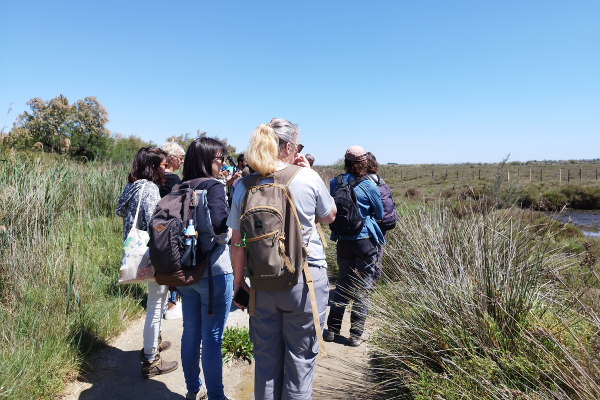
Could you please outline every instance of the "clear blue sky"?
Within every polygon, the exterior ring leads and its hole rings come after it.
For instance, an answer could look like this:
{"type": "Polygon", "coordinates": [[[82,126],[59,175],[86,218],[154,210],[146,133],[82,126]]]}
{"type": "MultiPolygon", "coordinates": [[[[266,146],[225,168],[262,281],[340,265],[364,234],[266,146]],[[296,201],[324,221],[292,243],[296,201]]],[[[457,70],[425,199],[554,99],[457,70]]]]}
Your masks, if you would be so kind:
{"type": "Polygon", "coordinates": [[[6,1],[0,3],[0,126],[10,103],[14,103],[8,126],[32,96],[48,100],[62,93],[71,101],[95,95],[109,112],[109,130],[160,143],[170,135],[203,130],[227,139],[239,149],[244,149],[251,130],[274,117],[282,117],[301,125],[301,141],[319,164],[329,164],[342,157],[347,147],[358,144],[373,152],[380,162],[417,163],[495,162],[512,152],[512,160],[600,158],[600,1],[309,1],[84,1],[6,1]]]}

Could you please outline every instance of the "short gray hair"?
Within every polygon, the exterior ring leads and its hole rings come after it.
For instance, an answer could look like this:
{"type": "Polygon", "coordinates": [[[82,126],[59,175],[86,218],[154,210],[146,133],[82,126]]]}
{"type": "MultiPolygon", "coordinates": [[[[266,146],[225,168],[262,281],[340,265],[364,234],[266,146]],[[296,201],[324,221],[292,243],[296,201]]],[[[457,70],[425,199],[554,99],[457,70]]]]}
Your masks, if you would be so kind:
{"type": "Polygon", "coordinates": [[[272,118],[269,124],[278,139],[279,152],[281,153],[287,143],[296,144],[298,140],[299,134],[299,127],[284,119],[278,118],[272,118]]]}
{"type": "Polygon", "coordinates": [[[185,153],[184,149],[176,142],[174,141],[169,141],[162,144],[161,149],[167,153],[169,157],[174,157],[183,156],[185,153]]]}

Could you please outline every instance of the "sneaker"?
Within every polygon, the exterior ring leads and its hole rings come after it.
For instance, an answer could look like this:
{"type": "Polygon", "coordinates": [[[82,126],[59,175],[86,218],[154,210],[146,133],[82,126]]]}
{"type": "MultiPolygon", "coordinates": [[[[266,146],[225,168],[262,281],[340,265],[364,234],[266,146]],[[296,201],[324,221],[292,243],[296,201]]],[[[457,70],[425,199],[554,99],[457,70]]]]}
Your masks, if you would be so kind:
{"type": "Polygon", "coordinates": [[[337,335],[332,331],[328,329],[329,330],[325,330],[323,337],[324,341],[329,342],[333,342],[335,339],[337,335]]]}
{"type": "Polygon", "coordinates": [[[370,335],[369,333],[365,331],[362,335],[358,336],[359,335],[350,335],[350,346],[354,347],[358,347],[359,346],[364,342],[369,340],[370,339],[370,335]]]}
{"type": "Polygon", "coordinates": [[[207,397],[207,393],[206,389],[204,385],[202,385],[200,389],[196,392],[188,392],[186,395],[185,399],[188,400],[199,400],[206,399],[207,397]]]}
{"type": "Polygon", "coordinates": [[[169,310],[168,307],[164,313],[164,319],[166,320],[170,320],[181,319],[182,317],[182,312],[181,301],[178,302],[174,304],[176,304],[175,308],[169,310]]]}

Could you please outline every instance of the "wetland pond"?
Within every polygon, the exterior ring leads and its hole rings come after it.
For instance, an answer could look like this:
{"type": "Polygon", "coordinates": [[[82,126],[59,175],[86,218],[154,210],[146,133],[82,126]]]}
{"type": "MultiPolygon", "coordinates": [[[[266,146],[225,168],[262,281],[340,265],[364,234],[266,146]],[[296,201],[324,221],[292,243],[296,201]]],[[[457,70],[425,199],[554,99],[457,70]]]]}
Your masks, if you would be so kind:
{"type": "Polygon", "coordinates": [[[569,223],[580,229],[585,236],[600,236],[600,210],[567,210],[560,213],[556,212],[546,212],[545,214],[552,218],[557,220],[562,223],[569,223]]]}

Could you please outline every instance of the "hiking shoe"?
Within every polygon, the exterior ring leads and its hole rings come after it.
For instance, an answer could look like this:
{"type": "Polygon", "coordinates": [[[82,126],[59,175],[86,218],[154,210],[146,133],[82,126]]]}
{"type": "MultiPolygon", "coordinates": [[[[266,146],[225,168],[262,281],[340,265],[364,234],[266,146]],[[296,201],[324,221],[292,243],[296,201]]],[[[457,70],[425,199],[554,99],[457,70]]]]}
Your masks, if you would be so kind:
{"type": "Polygon", "coordinates": [[[150,378],[155,376],[169,373],[177,369],[178,365],[176,361],[171,362],[163,361],[159,353],[157,353],[155,357],[154,361],[144,361],[141,370],[143,378],[150,378]]]}
{"type": "Polygon", "coordinates": [[[332,331],[328,329],[328,330],[325,331],[323,337],[324,341],[329,342],[333,342],[335,339],[337,335],[332,331]]]}
{"type": "Polygon", "coordinates": [[[176,304],[175,308],[169,310],[168,307],[164,313],[164,318],[165,320],[169,320],[182,319],[182,310],[181,301],[178,302],[174,304],[176,304]]]}
{"type": "Polygon", "coordinates": [[[351,334],[350,337],[350,346],[354,347],[358,347],[359,346],[364,342],[369,340],[370,339],[370,335],[369,333],[365,331],[362,335],[355,335],[351,334]]]}
{"type": "Polygon", "coordinates": [[[206,399],[207,397],[207,393],[206,389],[204,385],[202,385],[200,389],[196,392],[187,392],[185,399],[188,400],[199,400],[206,399]]]}

